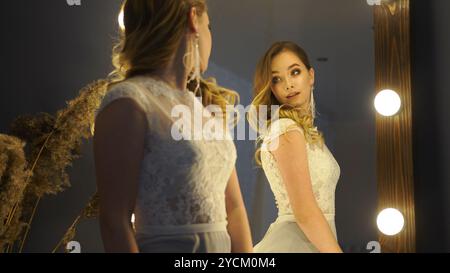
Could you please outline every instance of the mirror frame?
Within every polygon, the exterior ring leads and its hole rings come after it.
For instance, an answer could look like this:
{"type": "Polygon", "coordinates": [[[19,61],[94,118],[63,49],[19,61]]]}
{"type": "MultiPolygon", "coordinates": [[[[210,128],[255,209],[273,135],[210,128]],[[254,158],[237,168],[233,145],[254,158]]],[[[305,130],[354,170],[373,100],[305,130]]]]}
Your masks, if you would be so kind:
{"type": "Polygon", "coordinates": [[[405,222],[403,229],[400,233],[394,236],[387,236],[379,232],[379,240],[382,252],[390,253],[411,253],[416,251],[416,244],[413,161],[412,122],[412,94],[411,71],[411,47],[410,0],[392,0],[383,2],[379,5],[374,7],[374,16],[376,91],[378,92],[384,89],[392,89],[398,93],[402,102],[402,107],[397,115],[390,117],[384,117],[378,114],[376,116],[377,176],[378,202],[378,212],[386,208],[396,208],[403,214],[405,222]]]}

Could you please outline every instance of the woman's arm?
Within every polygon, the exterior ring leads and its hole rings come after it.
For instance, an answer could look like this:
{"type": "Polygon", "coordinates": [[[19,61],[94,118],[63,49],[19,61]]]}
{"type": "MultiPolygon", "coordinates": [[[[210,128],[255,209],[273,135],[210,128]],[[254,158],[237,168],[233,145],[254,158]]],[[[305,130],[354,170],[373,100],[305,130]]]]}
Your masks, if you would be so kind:
{"type": "Polygon", "coordinates": [[[138,178],[141,164],[143,157],[145,132],[147,128],[145,115],[134,100],[125,98],[116,100],[110,104],[97,116],[94,139],[94,152],[97,184],[99,196],[99,207],[100,213],[99,218],[101,231],[105,252],[138,252],[137,246],[131,222],[131,216],[134,209],[138,186],[138,178]]]}
{"type": "Polygon", "coordinates": [[[227,228],[231,238],[231,243],[232,247],[231,252],[234,253],[249,253],[253,252],[253,246],[249,224],[245,206],[242,197],[238,179],[236,169],[234,169],[230,178],[228,182],[225,194],[226,198],[226,207],[228,224],[227,228]]]}
{"type": "Polygon", "coordinates": [[[308,165],[305,135],[298,131],[292,131],[280,136],[277,149],[272,152],[277,162],[286,187],[292,209],[300,228],[320,252],[336,252],[341,253],[342,251],[335,238],[327,221],[318,205],[314,195],[308,165]]]}

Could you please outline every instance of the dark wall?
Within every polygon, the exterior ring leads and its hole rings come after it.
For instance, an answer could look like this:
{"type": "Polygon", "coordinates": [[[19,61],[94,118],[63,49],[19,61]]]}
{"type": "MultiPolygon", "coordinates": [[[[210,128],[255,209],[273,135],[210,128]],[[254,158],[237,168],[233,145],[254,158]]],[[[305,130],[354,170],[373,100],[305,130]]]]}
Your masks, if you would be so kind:
{"type": "Polygon", "coordinates": [[[415,200],[417,236],[417,252],[450,252],[450,114],[449,110],[450,96],[450,35],[448,27],[450,23],[450,1],[446,0],[412,0],[412,51],[413,73],[412,79],[413,87],[413,121],[415,200]]]}

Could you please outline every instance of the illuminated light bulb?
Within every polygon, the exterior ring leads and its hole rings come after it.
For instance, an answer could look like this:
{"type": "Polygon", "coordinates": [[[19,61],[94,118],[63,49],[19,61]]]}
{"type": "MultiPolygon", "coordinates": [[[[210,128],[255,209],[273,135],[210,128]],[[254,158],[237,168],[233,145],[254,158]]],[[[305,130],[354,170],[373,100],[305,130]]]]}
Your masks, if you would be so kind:
{"type": "Polygon", "coordinates": [[[384,116],[392,116],[396,114],[400,109],[401,105],[401,101],[400,97],[396,92],[392,90],[387,89],[379,92],[376,96],[374,103],[375,108],[379,114],[383,115],[384,116]]]}
{"type": "Polygon", "coordinates": [[[387,208],[389,209],[385,209],[378,214],[377,220],[377,224],[378,228],[382,233],[386,235],[391,236],[395,235],[401,232],[404,226],[404,218],[401,212],[396,209],[392,208],[387,208]]]}

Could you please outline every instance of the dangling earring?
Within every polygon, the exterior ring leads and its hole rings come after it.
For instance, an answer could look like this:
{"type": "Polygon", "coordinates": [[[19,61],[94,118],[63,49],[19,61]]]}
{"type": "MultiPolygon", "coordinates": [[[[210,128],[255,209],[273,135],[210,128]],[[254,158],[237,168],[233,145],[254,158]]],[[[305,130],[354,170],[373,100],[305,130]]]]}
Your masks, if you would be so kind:
{"type": "Polygon", "coordinates": [[[200,60],[199,39],[199,35],[200,34],[196,33],[192,48],[193,48],[191,54],[193,57],[193,69],[189,75],[188,82],[195,82],[196,86],[195,84],[194,94],[196,94],[196,96],[200,88],[201,71],[200,64],[200,60]]]}
{"type": "Polygon", "coordinates": [[[316,116],[315,102],[314,97],[314,86],[311,87],[310,101],[310,105],[311,113],[314,120],[316,116]]]}

